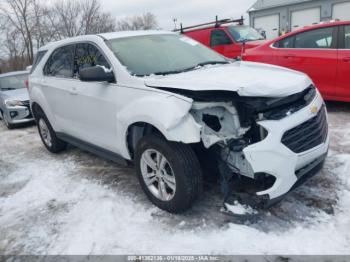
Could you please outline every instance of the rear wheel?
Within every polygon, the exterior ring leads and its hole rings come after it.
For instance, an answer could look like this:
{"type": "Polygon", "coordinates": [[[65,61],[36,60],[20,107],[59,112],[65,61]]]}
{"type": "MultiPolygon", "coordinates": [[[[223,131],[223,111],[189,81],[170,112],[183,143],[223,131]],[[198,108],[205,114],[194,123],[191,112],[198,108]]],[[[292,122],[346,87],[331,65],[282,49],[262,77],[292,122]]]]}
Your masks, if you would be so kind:
{"type": "Polygon", "coordinates": [[[144,191],[152,203],[162,209],[172,213],[177,213],[182,212],[190,208],[197,198],[201,191],[202,183],[202,175],[199,163],[197,158],[191,147],[187,145],[168,141],[163,138],[153,135],[148,135],[141,139],[136,149],[136,154],[135,163],[137,170],[139,181],[144,191]]]}
{"type": "Polygon", "coordinates": [[[61,140],[57,137],[55,132],[52,127],[44,113],[40,112],[35,113],[39,133],[42,141],[45,146],[50,152],[54,153],[58,153],[66,149],[67,145],[67,143],[61,140]]]}

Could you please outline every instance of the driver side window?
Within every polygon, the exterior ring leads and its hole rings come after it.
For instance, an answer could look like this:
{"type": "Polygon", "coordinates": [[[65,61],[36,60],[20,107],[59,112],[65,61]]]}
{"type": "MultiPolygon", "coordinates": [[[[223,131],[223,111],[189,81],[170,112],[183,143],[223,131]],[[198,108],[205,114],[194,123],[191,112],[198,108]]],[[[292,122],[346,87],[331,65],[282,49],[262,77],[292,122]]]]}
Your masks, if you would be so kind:
{"type": "Polygon", "coordinates": [[[225,31],[220,29],[216,29],[211,32],[211,47],[213,47],[223,45],[229,45],[233,43],[232,41],[225,31]]]}
{"type": "Polygon", "coordinates": [[[76,77],[79,75],[79,71],[82,69],[90,67],[99,66],[103,66],[108,69],[112,69],[108,62],[100,51],[97,47],[91,44],[87,43],[83,43],[81,44],[77,44],[76,46],[76,50],[74,62],[74,74],[76,77]]]}

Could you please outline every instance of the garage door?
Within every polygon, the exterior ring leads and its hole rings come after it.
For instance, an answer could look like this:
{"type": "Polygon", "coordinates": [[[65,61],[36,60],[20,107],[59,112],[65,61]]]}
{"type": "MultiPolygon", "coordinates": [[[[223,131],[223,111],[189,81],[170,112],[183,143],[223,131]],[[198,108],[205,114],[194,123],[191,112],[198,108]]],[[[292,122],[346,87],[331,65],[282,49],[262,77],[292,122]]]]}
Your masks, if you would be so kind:
{"type": "Polygon", "coordinates": [[[265,31],[268,39],[272,39],[278,37],[279,31],[279,15],[272,15],[270,16],[260,17],[254,18],[254,28],[256,29],[265,31]]]}
{"type": "Polygon", "coordinates": [[[333,7],[333,16],[332,14],[333,19],[348,20],[350,20],[350,2],[346,2],[344,3],[334,4],[333,7]]]}
{"type": "Polygon", "coordinates": [[[295,30],[302,27],[319,23],[320,21],[320,8],[314,8],[312,9],[308,9],[299,11],[295,11],[291,13],[291,30],[295,30]]]}

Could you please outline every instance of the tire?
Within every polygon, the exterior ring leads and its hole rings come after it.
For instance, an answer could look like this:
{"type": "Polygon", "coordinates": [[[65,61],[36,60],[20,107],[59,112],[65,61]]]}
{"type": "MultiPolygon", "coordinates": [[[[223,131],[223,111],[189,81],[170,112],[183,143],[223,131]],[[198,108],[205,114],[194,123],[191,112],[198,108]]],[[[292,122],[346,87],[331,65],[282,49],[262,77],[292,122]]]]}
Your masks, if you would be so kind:
{"type": "Polygon", "coordinates": [[[36,112],[35,117],[37,124],[39,134],[44,145],[47,149],[49,151],[52,153],[59,153],[63,151],[67,148],[67,143],[57,137],[57,136],[46,116],[44,113],[39,111],[40,112],[36,112]],[[46,130],[43,129],[45,128],[46,130]]]}
{"type": "Polygon", "coordinates": [[[14,125],[9,123],[6,117],[1,110],[1,118],[3,121],[6,127],[10,130],[14,128],[16,126],[14,125]]]}
{"type": "Polygon", "coordinates": [[[144,192],[152,203],[161,209],[173,213],[180,213],[189,209],[198,197],[202,190],[202,173],[198,159],[191,147],[182,143],[170,142],[161,137],[153,135],[147,135],[140,140],[136,148],[135,161],[138,179],[144,192]],[[154,169],[150,168],[149,162],[160,167],[158,171],[154,169]],[[165,194],[159,192],[164,192],[158,188],[162,188],[161,183],[165,184],[165,194]],[[162,157],[158,164],[156,160],[159,152],[162,157]],[[145,184],[154,180],[153,184],[149,185],[145,184]],[[156,173],[157,174],[155,179],[151,176],[156,173]],[[162,197],[159,195],[166,195],[166,197],[162,197]],[[146,157],[149,160],[145,161],[146,157]],[[157,194],[157,188],[159,189],[157,194]]]}

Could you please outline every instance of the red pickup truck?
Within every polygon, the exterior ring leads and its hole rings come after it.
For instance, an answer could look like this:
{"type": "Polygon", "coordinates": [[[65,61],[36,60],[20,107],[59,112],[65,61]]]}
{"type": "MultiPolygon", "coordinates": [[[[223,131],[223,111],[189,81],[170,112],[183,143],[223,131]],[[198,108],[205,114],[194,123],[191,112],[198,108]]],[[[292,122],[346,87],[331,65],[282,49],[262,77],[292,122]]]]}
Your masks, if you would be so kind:
{"type": "Polygon", "coordinates": [[[207,46],[228,58],[236,58],[241,57],[243,43],[245,43],[244,49],[248,49],[256,47],[266,42],[265,38],[253,28],[244,24],[243,16],[241,19],[233,20],[229,19],[219,20],[216,17],[216,21],[183,28],[181,23],[181,29],[175,30],[207,46]]]}

